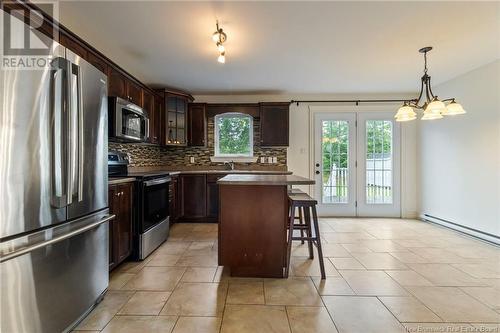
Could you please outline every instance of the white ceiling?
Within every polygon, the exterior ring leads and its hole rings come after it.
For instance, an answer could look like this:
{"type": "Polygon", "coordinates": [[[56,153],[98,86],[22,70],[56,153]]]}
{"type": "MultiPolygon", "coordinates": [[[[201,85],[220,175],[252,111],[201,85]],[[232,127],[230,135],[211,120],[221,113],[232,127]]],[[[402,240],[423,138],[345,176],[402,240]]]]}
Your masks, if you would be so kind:
{"type": "Polygon", "coordinates": [[[60,21],[109,57],[145,83],[181,88],[197,94],[239,93],[331,93],[408,92],[418,90],[424,61],[417,50],[429,44],[435,48],[429,55],[429,72],[435,84],[446,81],[463,73],[500,58],[500,2],[249,2],[89,1],[60,2],[60,21]],[[217,62],[217,50],[211,39],[217,18],[227,34],[227,62],[223,66],[217,62]]]}

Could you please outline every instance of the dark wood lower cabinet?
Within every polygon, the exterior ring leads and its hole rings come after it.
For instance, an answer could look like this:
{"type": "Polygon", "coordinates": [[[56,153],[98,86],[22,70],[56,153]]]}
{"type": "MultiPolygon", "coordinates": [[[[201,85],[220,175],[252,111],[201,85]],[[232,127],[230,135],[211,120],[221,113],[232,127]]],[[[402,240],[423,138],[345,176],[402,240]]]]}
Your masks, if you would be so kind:
{"type": "Polygon", "coordinates": [[[110,222],[109,227],[109,271],[114,268],[128,257],[129,257],[132,251],[132,244],[133,194],[133,183],[123,183],[125,184],[110,185],[108,190],[110,213],[116,215],[115,219],[110,222]]]}
{"type": "Polygon", "coordinates": [[[171,177],[171,181],[169,189],[169,209],[170,223],[176,223],[179,216],[180,197],[179,196],[179,176],[177,175],[172,175],[171,177]]]}
{"type": "Polygon", "coordinates": [[[208,222],[217,222],[219,215],[219,186],[216,182],[227,174],[222,174],[212,175],[208,174],[207,177],[207,214],[208,222]]]}
{"type": "Polygon", "coordinates": [[[180,176],[181,205],[181,216],[182,220],[194,220],[206,218],[206,174],[186,174],[180,176]]]}

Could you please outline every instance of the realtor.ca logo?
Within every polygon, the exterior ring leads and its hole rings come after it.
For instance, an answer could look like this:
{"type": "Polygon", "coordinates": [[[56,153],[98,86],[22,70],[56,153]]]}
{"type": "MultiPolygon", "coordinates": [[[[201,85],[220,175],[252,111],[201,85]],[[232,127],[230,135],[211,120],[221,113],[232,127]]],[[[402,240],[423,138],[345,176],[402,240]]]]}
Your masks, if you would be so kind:
{"type": "Polygon", "coordinates": [[[58,9],[57,2],[53,1],[32,1],[37,8],[17,2],[9,1],[2,1],[1,21],[2,31],[0,36],[2,49],[1,52],[1,70],[42,70],[48,68],[52,59],[54,58],[53,53],[58,37],[57,28],[47,20],[44,20],[44,15],[49,17],[56,18],[58,9]]]}

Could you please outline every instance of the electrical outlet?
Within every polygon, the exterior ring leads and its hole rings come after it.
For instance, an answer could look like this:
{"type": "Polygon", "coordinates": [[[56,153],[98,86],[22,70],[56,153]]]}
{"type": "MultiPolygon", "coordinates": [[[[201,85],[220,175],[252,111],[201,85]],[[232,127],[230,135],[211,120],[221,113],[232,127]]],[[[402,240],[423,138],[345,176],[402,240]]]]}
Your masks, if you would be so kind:
{"type": "Polygon", "coordinates": [[[190,158],[190,163],[193,164],[195,163],[195,159],[192,155],[190,158]]]}

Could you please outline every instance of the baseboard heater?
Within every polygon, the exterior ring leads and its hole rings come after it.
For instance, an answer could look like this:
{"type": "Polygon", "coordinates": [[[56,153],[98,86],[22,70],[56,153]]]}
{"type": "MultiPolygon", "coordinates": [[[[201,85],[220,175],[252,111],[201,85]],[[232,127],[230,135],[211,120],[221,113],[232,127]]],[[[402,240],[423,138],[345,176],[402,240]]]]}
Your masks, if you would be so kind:
{"type": "Polygon", "coordinates": [[[437,224],[460,232],[488,242],[496,245],[500,245],[500,237],[496,235],[488,233],[472,228],[455,223],[447,220],[426,214],[419,215],[422,220],[437,224]]]}

